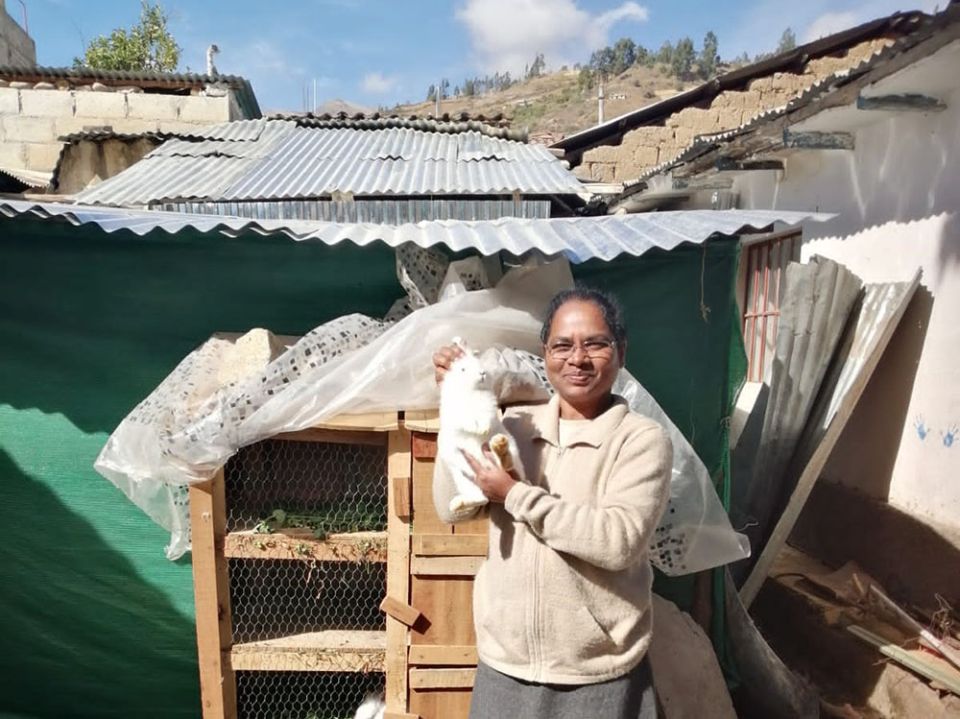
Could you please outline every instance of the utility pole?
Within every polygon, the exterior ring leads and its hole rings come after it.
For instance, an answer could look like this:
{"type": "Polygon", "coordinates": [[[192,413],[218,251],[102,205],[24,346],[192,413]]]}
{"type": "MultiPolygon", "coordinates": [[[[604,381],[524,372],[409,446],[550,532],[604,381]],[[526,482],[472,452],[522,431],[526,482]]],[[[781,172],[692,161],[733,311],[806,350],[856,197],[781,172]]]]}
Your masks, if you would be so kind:
{"type": "Polygon", "coordinates": [[[603,124],[604,120],[604,94],[603,79],[601,78],[599,82],[598,89],[598,124],[603,124]]]}
{"type": "Polygon", "coordinates": [[[435,117],[440,118],[440,113],[441,97],[443,85],[443,79],[441,78],[437,86],[435,94],[435,117]]]}
{"type": "Polygon", "coordinates": [[[311,113],[316,113],[317,105],[317,80],[315,77],[313,80],[313,100],[311,113]]]}

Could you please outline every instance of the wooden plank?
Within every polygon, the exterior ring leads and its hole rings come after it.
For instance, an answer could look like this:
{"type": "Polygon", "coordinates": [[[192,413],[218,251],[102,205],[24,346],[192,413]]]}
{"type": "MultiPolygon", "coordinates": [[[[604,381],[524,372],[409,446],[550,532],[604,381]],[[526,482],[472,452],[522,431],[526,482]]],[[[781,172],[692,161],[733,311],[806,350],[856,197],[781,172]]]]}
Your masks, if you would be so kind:
{"type": "Polygon", "coordinates": [[[488,548],[488,536],[483,534],[457,534],[452,535],[446,534],[422,534],[413,536],[413,554],[421,556],[477,556],[486,557],[488,548]]]}
{"type": "Polygon", "coordinates": [[[451,689],[447,690],[411,690],[410,711],[425,719],[468,719],[470,711],[472,689],[451,689]]]}
{"type": "MultiPolygon", "coordinates": [[[[845,627],[848,631],[864,641],[876,647],[881,653],[926,678],[939,684],[960,697],[960,674],[946,662],[934,656],[918,651],[907,650],[860,626],[852,624],[845,627]]],[[[411,687],[414,681],[411,677],[411,687]]]]}
{"type": "Polygon", "coordinates": [[[387,559],[387,532],[365,532],[332,534],[323,539],[316,538],[312,530],[301,528],[287,528],[271,534],[257,533],[252,531],[234,532],[225,536],[224,555],[229,558],[266,559],[289,559],[315,561],[332,561],[385,563],[387,559]]]}
{"type": "Polygon", "coordinates": [[[386,437],[384,433],[379,431],[370,431],[342,430],[318,428],[310,428],[302,430],[275,435],[273,439],[293,441],[324,443],[357,444],[380,446],[386,446],[386,437]]]}
{"type": "Polygon", "coordinates": [[[475,576],[480,567],[487,558],[483,556],[414,556],[411,562],[411,573],[418,576],[475,576]]]}
{"type": "Polygon", "coordinates": [[[226,525],[224,486],[224,476],[221,468],[211,481],[191,486],[189,490],[191,525],[192,558],[202,710],[203,719],[222,719],[236,716],[236,683],[231,664],[223,660],[223,653],[230,648],[232,641],[231,617],[227,563],[217,548],[223,541],[226,525]]]}
{"type": "MultiPolygon", "coordinates": [[[[869,290],[863,305],[882,319],[866,315],[866,310],[862,309],[852,335],[843,364],[833,367],[821,386],[834,388],[813,410],[810,417],[825,428],[811,452],[783,513],[776,524],[766,545],[739,593],[742,602],[747,608],[752,603],[769,573],[774,562],[789,537],[816,482],[861,396],[919,283],[919,271],[911,282],[889,287],[903,290],[890,297],[884,295],[882,289],[869,290]],[[861,321],[870,323],[861,333],[861,321]],[[881,323],[880,331],[875,325],[881,323]]],[[[800,449],[804,449],[809,443],[802,441],[800,449]]]]}
{"type": "Polygon", "coordinates": [[[434,408],[429,410],[407,410],[404,414],[404,425],[410,430],[416,432],[423,432],[436,434],[439,430],[439,411],[434,408]]]}
{"type": "Polygon", "coordinates": [[[476,644],[473,615],[473,576],[412,576],[411,581],[411,602],[424,616],[424,621],[410,632],[410,645],[451,645],[472,646],[476,644]]]}
{"type": "Polygon", "coordinates": [[[230,661],[235,671],[296,671],[319,672],[384,672],[387,641],[385,631],[355,631],[329,630],[281,637],[274,639],[236,644],[230,651],[230,661]]]}
{"type": "MultiPolygon", "coordinates": [[[[388,465],[387,469],[388,489],[387,533],[388,555],[386,584],[387,597],[403,604],[410,604],[410,526],[411,508],[402,506],[404,499],[396,494],[405,486],[410,486],[412,467],[411,443],[410,434],[404,426],[388,434],[388,465]]],[[[387,712],[402,713],[407,711],[408,697],[408,683],[406,658],[407,638],[407,625],[388,615],[386,619],[385,702],[387,712]]]]}
{"type": "Polygon", "coordinates": [[[431,459],[435,459],[437,455],[437,447],[435,435],[430,435],[415,433],[413,435],[413,457],[418,460],[431,459]]]}
{"type": "Polygon", "coordinates": [[[434,506],[432,485],[433,481],[434,462],[430,460],[413,459],[412,502],[413,506],[412,527],[414,536],[420,534],[453,534],[453,526],[443,522],[437,514],[434,506]]]}
{"type": "Polygon", "coordinates": [[[476,647],[472,645],[414,645],[409,648],[408,661],[411,666],[477,666],[478,660],[476,647]]]}
{"type": "Polygon", "coordinates": [[[398,430],[399,426],[398,416],[396,412],[380,412],[378,413],[352,414],[340,415],[318,423],[314,426],[320,429],[351,430],[383,432],[398,430]]]}
{"type": "Polygon", "coordinates": [[[412,516],[411,476],[405,476],[403,477],[393,477],[389,479],[392,486],[390,490],[392,506],[393,511],[399,518],[408,519],[412,516]]]}
{"type": "Polygon", "coordinates": [[[410,688],[417,690],[452,689],[472,689],[477,669],[447,668],[441,669],[427,668],[411,668],[410,673],[410,688]]]}
{"type": "Polygon", "coordinates": [[[384,712],[382,719],[421,719],[420,715],[416,714],[403,713],[397,712],[384,712]]]}
{"type": "Polygon", "coordinates": [[[846,132],[822,132],[818,131],[796,132],[785,129],[783,133],[783,147],[797,149],[830,150],[853,150],[855,146],[855,140],[853,134],[846,132]]]}
{"type": "Polygon", "coordinates": [[[379,608],[389,616],[405,625],[409,627],[413,626],[421,617],[421,613],[415,608],[390,596],[383,598],[379,608]]]}
{"type": "Polygon", "coordinates": [[[939,112],[946,109],[947,105],[938,98],[919,94],[907,93],[902,94],[879,96],[858,96],[856,106],[858,110],[897,112],[939,112]]]}

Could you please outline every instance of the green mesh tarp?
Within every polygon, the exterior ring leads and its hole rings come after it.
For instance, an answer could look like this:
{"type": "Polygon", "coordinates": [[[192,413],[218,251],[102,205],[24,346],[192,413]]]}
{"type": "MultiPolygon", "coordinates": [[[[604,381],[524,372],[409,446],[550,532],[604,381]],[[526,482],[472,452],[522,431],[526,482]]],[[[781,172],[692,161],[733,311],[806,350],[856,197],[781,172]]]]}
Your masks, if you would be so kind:
{"type": "Polygon", "coordinates": [[[276,238],[223,239],[190,232],[144,236],[20,220],[0,220],[0,509],[2,513],[0,551],[0,715],[31,717],[165,718],[200,716],[190,558],[172,564],[162,553],[169,536],[92,469],[93,461],[112,430],[187,354],[216,331],[244,332],[258,326],[294,336],[350,311],[382,316],[403,292],[396,279],[393,252],[383,244],[362,249],[350,244],[335,247],[276,238]]]}
{"type": "MultiPolygon", "coordinates": [[[[0,221],[0,499],[4,529],[0,555],[0,717],[195,717],[200,715],[190,559],[169,563],[161,551],[169,537],[91,468],[109,434],[129,410],[161,381],[186,354],[215,332],[267,327],[277,334],[299,335],[321,323],[352,311],[381,317],[402,292],[395,278],[393,253],[383,245],[362,248],[254,237],[227,239],[185,231],[174,236],[113,234],[21,218],[0,221]]],[[[737,343],[733,291],[737,254],[735,241],[713,241],[706,245],[575,267],[576,278],[614,291],[625,305],[630,337],[627,365],[686,434],[720,484],[723,480],[726,439],[724,419],[743,368],[737,343]]],[[[658,579],[658,588],[685,603],[690,595],[687,581],[658,579]]]]}

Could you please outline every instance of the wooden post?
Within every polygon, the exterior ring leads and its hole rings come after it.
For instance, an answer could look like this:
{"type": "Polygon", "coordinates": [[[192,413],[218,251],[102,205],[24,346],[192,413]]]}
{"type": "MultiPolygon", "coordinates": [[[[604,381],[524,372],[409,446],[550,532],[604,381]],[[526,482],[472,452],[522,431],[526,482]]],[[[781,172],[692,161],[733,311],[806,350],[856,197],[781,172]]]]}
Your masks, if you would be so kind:
{"type": "MultiPolygon", "coordinates": [[[[387,597],[405,605],[409,605],[410,579],[409,573],[410,551],[410,487],[412,472],[411,438],[409,431],[402,427],[390,432],[388,439],[388,457],[387,580],[387,597]]],[[[407,711],[408,678],[407,673],[407,626],[388,614],[386,621],[385,698],[387,713],[402,714],[407,711]]]]}
{"type": "Polygon", "coordinates": [[[226,527],[226,519],[223,470],[221,469],[211,481],[191,486],[189,492],[190,504],[193,571],[202,710],[203,719],[235,719],[237,715],[235,678],[229,659],[232,637],[227,564],[222,551],[226,527]]]}

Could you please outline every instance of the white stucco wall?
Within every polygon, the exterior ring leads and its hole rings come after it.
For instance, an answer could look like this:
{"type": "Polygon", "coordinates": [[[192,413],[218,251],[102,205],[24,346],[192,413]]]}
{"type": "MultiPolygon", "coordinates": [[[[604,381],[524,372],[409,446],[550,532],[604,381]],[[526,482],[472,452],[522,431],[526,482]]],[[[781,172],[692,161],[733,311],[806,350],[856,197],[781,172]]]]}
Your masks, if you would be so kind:
{"type": "Polygon", "coordinates": [[[960,88],[942,96],[949,108],[936,114],[907,112],[880,116],[876,122],[856,130],[854,151],[801,151],[787,158],[784,173],[745,173],[734,182],[743,208],[814,209],[839,214],[827,223],[810,223],[804,227],[803,259],[819,254],[843,263],[868,282],[908,280],[919,267],[922,271],[921,286],[824,473],[824,477],[878,497],[932,525],[956,532],[960,527],[960,257],[960,92],[960,88]]]}

